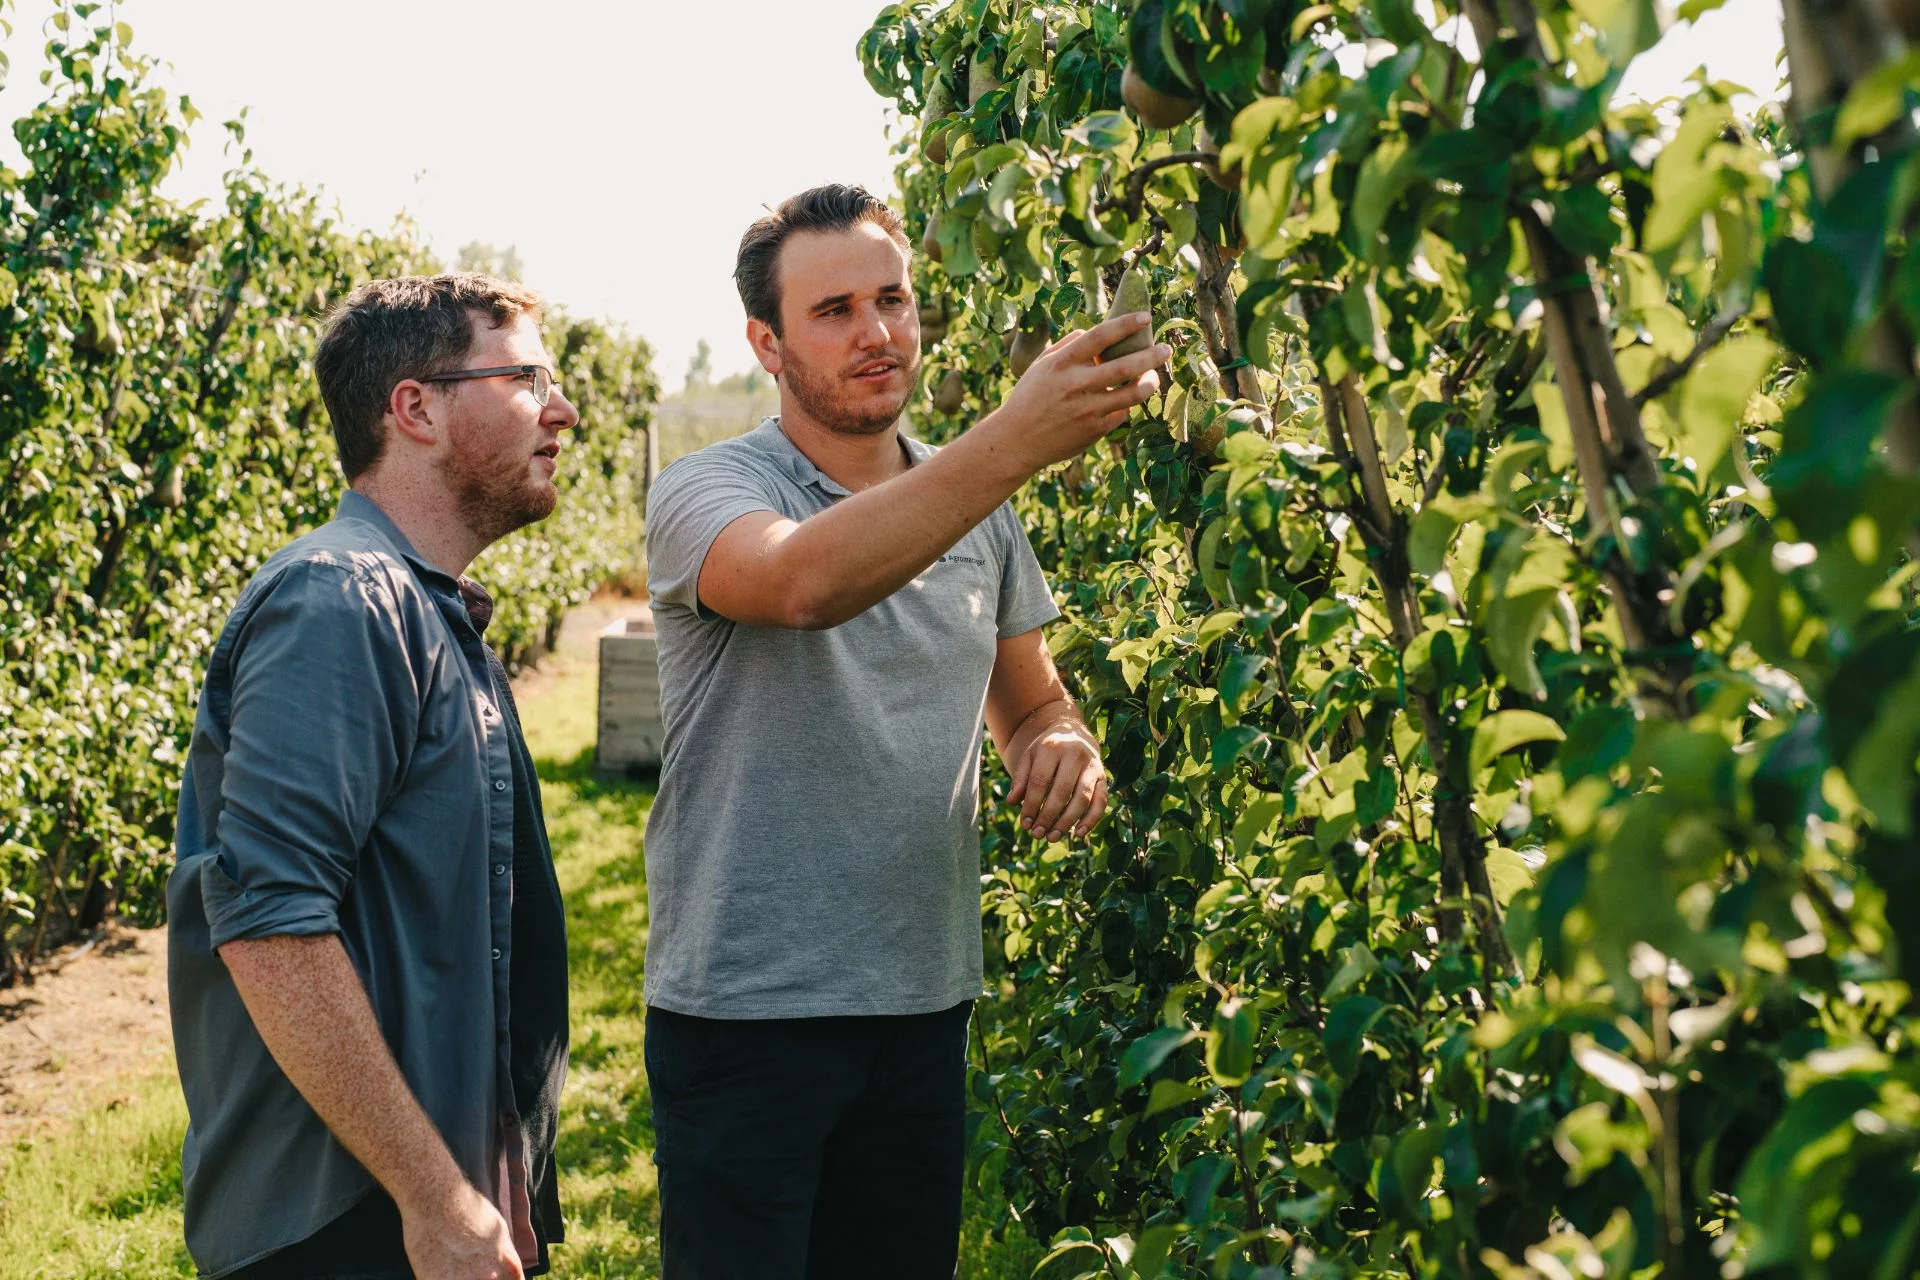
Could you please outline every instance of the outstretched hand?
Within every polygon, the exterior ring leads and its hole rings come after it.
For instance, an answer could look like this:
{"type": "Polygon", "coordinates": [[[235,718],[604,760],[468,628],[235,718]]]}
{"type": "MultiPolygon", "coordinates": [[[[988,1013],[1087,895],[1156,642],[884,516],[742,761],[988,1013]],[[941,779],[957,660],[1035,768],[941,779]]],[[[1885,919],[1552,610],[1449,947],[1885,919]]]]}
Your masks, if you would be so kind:
{"type": "Polygon", "coordinates": [[[1034,470],[1076,456],[1125,420],[1130,411],[1160,390],[1156,369],[1170,357],[1171,347],[1160,343],[1111,361],[1102,361],[1099,354],[1125,337],[1145,329],[1152,321],[1145,311],[1110,318],[1089,329],[1072,331],[1050,346],[1020,379],[1001,408],[987,418],[1022,451],[1034,470]]]}

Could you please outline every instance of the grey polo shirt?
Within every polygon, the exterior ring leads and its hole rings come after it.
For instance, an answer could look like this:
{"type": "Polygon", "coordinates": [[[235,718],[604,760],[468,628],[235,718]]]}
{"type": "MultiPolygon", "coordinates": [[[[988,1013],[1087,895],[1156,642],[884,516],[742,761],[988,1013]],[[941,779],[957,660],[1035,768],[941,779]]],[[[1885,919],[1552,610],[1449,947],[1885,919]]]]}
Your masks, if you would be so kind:
{"type": "MultiPolygon", "coordinates": [[[[665,737],[661,781],[645,835],[650,911],[645,994],[647,1003],[691,1015],[733,1019],[931,1012],[978,995],[982,981],[978,808],[985,697],[999,640],[1035,629],[1059,614],[1012,507],[1000,507],[906,587],[848,622],[822,632],[746,626],[718,616],[697,602],[699,569],[719,532],[744,514],[768,510],[802,521],[849,494],[806,459],[771,419],[749,434],[708,447],[666,467],[650,493],[647,524],[649,580],[657,629],[665,737]]],[[[915,464],[933,455],[932,446],[902,438],[915,464]]]]}
{"type": "Polygon", "coordinates": [[[169,986],[177,1061],[190,1116],[183,1154],[186,1241],[204,1276],[218,1276],[307,1237],[362,1199],[375,1185],[280,1070],[263,1044],[216,949],[228,941],[283,935],[339,934],[403,1076],[469,1179],[503,1208],[529,1263],[538,1260],[526,1192],[528,1158],[514,1109],[509,1060],[514,779],[510,740],[484,647],[456,580],[421,558],[375,503],[349,490],[335,519],[275,554],[245,587],[211,655],[190,745],[178,816],[177,864],[169,879],[169,986]]]}

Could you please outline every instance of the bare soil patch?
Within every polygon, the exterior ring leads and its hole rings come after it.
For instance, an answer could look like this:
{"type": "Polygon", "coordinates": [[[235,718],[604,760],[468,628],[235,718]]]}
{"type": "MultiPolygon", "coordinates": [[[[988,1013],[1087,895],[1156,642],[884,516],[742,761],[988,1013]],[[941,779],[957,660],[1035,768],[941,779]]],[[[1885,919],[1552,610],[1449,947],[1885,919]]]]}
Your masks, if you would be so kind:
{"type": "Polygon", "coordinates": [[[31,981],[0,992],[0,1147],[59,1130],[78,1113],[100,1104],[113,1105],[116,1083],[170,1069],[173,1061],[166,991],[166,927],[141,930],[110,922],[94,938],[52,958],[31,981]]]}

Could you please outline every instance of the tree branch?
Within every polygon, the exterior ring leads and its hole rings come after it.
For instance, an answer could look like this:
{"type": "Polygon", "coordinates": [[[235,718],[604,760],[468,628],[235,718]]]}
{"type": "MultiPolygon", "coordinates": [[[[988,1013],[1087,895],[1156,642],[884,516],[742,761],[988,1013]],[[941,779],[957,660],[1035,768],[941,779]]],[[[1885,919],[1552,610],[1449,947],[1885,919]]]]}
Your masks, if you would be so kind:
{"type": "Polygon", "coordinates": [[[1686,376],[1705,353],[1724,339],[1735,325],[1747,314],[1747,307],[1743,305],[1727,309],[1714,318],[1700,333],[1692,350],[1681,360],[1668,362],[1652,376],[1646,385],[1631,398],[1637,408],[1663,395],[1686,376]]]}

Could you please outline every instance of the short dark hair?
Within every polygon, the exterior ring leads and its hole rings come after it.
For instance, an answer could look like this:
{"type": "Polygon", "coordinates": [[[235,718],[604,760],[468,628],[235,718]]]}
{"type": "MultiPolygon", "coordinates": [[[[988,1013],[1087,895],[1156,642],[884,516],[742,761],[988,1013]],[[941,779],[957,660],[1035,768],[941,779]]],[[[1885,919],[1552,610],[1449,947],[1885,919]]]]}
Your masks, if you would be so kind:
{"type": "Polygon", "coordinates": [[[796,232],[842,230],[867,221],[880,226],[904,248],[911,249],[900,215],[868,190],[858,185],[828,184],[789,197],[771,214],[754,222],[743,235],[738,251],[734,278],[748,317],[766,322],[778,336],[781,331],[779,312],[781,297],[777,270],[778,256],[787,239],[796,232]]]}
{"type": "Polygon", "coordinates": [[[453,370],[472,349],[477,320],[497,330],[522,315],[538,318],[542,302],[537,294],[519,285],[470,272],[373,280],[359,285],[330,314],[313,363],[320,391],[330,418],[343,471],[350,484],[379,460],[385,442],[381,424],[393,387],[400,381],[453,370]]]}

